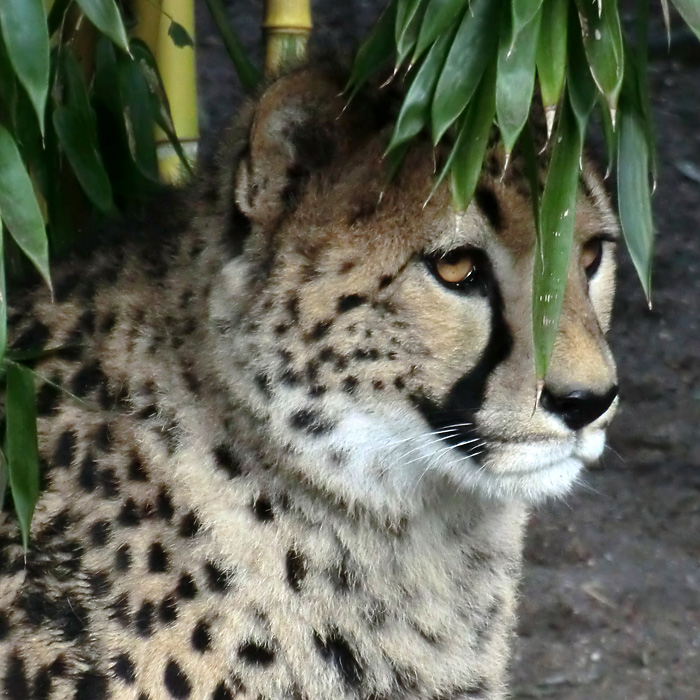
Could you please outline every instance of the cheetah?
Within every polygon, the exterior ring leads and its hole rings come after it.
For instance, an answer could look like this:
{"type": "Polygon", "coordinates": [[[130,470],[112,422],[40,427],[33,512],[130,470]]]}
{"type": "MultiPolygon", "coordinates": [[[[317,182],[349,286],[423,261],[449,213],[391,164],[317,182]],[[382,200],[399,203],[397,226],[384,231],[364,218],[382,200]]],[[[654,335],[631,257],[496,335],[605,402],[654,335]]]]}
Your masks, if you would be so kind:
{"type": "Polygon", "coordinates": [[[583,171],[564,307],[547,382],[537,397],[531,326],[531,286],[535,236],[527,180],[516,161],[503,173],[503,153],[492,145],[474,200],[465,212],[454,211],[446,184],[431,197],[436,157],[428,142],[412,147],[399,174],[388,183],[383,158],[396,98],[369,88],[346,106],[341,75],[328,68],[303,68],[275,80],[250,104],[220,145],[217,160],[185,190],[164,194],[139,224],[124,224],[54,270],[54,298],[38,287],[10,312],[14,348],[50,349],[35,363],[43,485],[26,554],[12,513],[0,519],[0,692],[6,700],[335,699],[392,700],[504,699],[527,505],[568,491],[585,465],[599,457],[617,400],[616,369],[605,339],[613,296],[617,224],[599,178],[587,164],[583,171]]]}

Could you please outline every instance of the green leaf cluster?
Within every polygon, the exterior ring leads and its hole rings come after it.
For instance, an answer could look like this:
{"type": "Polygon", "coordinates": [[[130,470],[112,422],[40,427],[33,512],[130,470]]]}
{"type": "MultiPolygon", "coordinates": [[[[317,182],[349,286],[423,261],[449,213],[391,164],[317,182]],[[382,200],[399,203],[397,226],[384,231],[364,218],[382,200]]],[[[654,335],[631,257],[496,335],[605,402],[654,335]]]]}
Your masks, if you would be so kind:
{"type": "MultiPolygon", "coordinates": [[[[536,262],[533,275],[533,331],[537,379],[545,379],[562,308],[573,237],[584,141],[592,112],[599,111],[605,129],[610,161],[617,164],[619,214],[625,238],[646,295],[650,296],[653,229],[650,199],[654,159],[654,144],[647,78],[647,3],[639,3],[635,38],[623,35],[618,0],[392,0],[374,30],[359,49],[348,86],[350,96],[394,57],[394,76],[401,75],[409,84],[387,150],[387,160],[394,172],[414,137],[427,132],[435,146],[448,137],[449,153],[436,185],[449,175],[454,204],[459,210],[468,207],[479,179],[491,127],[497,126],[508,159],[518,144],[529,165],[537,239],[536,262]],[[535,153],[528,126],[536,85],[545,117],[549,159],[544,189],[540,192],[535,153]]],[[[700,36],[700,12],[697,0],[671,0],[693,31],[700,36]]]]}
{"type": "MultiPolygon", "coordinates": [[[[189,168],[173,128],[170,112],[154,58],[145,44],[136,40],[129,42],[116,0],[56,0],[47,16],[44,0],[1,0],[0,5],[0,391],[5,393],[4,445],[0,451],[0,504],[9,485],[25,546],[28,540],[31,517],[38,494],[39,473],[33,372],[6,348],[7,287],[35,270],[50,288],[49,257],[66,251],[77,239],[82,222],[89,217],[110,215],[139,200],[159,185],[154,128],[158,123],[189,168]],[[81,50],[81,30],[97,36],[94,53],[81,50]]],[[[176,45],[187,45],[189,38],[180,26],[171,26],[171,35],[176,45]]]]}

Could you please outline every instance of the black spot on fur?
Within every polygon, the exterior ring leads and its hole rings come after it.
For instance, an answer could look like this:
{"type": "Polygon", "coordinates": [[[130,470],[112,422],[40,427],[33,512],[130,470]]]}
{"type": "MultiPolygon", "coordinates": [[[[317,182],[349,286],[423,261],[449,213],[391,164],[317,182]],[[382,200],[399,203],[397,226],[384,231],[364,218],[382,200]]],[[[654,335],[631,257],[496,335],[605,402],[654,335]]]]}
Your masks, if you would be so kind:
{"type": "Polygon", "coordinates": [[[123,627],[128,628],[131,623],[131,609],[128,593],[121,593],[109,606],[111,613],[110,617],[111,617],[119,622],[123,627]]]}
{"type": "Polygon", "coordinates": [[[164,598],[159,607],[158,614],[160,620],[165,624],[167,624],[176,620],[178,615],[177,603],[173,595],[169,595],[164,598]]]}
{"type": "Polygon", "coordinates": [[[108,334],[113,330],[116,323],[116,316],[114,312],[110,311],[100,320],[99,325],[99,331],[104,334],[108,334]]]}
{"type": "Polygon", "coordinates": [[[246,662],[255,665],[268,666],[274,661],[275,657],[274,651],[267,645],[250,641],[241,645],[238,650],[238,656],[246,662]]]}
{"type": "Polygon", "coordinates": [[[50,700],[53,680],[50,666],[42,666],[37,672],[34,678],[34,687],[32,696],[32,700],[50,700]]]}
{"type": "Polygon", "coordinates": [[[35,350],[42,350],[46,344],[50,337],[50,332],[47,326],[35,319],[24,331],[13,345],[13,348],[20,351],[35,350]]]}
{"type": "Polygon", "coordinates": [[[354,394],[358,386],[358,381],[356,377],[352,376],[347,376],[342,382],[342,390],[346,393],[350,394],[354,394]]]}
{"type": "Polygon", "coordinates": [[[151,546],[148,553],[148,568],[151,573],[166,573],[169,567],[169,556],[163,545],[159,542],[154,542],[151,546]]]}
{"type": "Polygon", "coordinates": [[[174,514],[174,509],[170,495],[168,491],[165,487],[161,487],[158,494],[156,504],[156,512],[157,516],[167,521],[171,519],[174,514]]]}
{"type": "Polygon", "coordinates": [[[340,266],[338,270],[338,274],[344,275],[350,272],[356,265],[356,261],[344,261],[340,266]]]}
{"type": "Polygon", "coordinates": [[[100,571],[98,572],[92,572],[87,575],[87,581],[90,586],[92,594],[96,597],[103,597],[111,591],[112,583],[107,572],[100,571]]]}
{"type": "Polygon", "coordinates": [[[385,275],[380,278],[379,285],[379,289],[382,290],[389,286],[393,280],[395,278],[391,275],[385,275]]]}
{"type": "Polygon", "coordinates": [[[29,685],[26,673],[23,659],[16,654],[12,654],[8,662],[3,686],[6,700],[26,700],[30,697],[29,692],[29,685]]]}
{"type": "Polygon", "coordinates": [[[241,475],[242,472],[240,464],[229,448],[223,445],[220,445],[213,450],[213,453],[217,466],[221,468],[231,479],[241,475]]]}
{"type": "Polygon", "coordinates": [[[76,690],[74,700],[107,700],[108,696],[108,682],[106,677],[97,671],[91,670],[81,674],[76,685],[76,690]]]}
{"type": "Polygon", "coordinates": [[[211,648],[211,637],[208,624],[204,621],[200,620],[195,627],[192,633],[191,638],[192,647],[198,652],[203,653],[211,648]]]}
{"type": "Polygon", "coordinates": [[[482,183],[476,188],[475,195],[476,204],[488,220],[495,232],[499,232],[502,228],[503,224],[503,218],[501,208],[494,192],[489,186],[482,183]]]}
{"type": "Polygon", "coordinates": [[[365,297],[359,294],[352,294],[350,295],[345,295],[340,297],[337,304],[337,311],[340,313],[344,313],[361,305],[367,301],[365,297]]]}
{"type": "Polygon", "coordinates": [[[136,682],[136,670],[134,664],[127,653],[123,653],[112,660],[112,668],[114,675],[124,681],[126,684],[131,685],[136,682]]]}
{"type": "Polygon", "coordinates": [[[230,691],[223,680],[216,688],[211,696],[211,700],[233,700],[233,696],[230,691]]]}
{"type": "Polygon", "coordinates": [[[8,637],[10,630],[10,626],[8,617],[6,613],[0,610],[0,642],[8,637]]]}
{"type": "Polygon", "coordinates": [[[122,526],[132,527],[139,525],[140,521],[139,509],[136,503],[132,498],[128,498],[124,503],[117,519],[122,526]]]}
{"type": "Polygon", "coordinates": [[[88,532],[91,544],[96,547],[101,547],[107,544],[111,536],[111,526],[107,520],[98,520],[91,525],[88,532]]]}
{"type": "Polygon", "coordinates": [[[95,446],[101,451],[106,452],[110,450],[113,442],[113,438],[110,427],[106,422],[97,429],[93,437],[95,446]]]}
{"type": "Polygon", "coordinates": [[[97,480],[102,492],[104,498],[109,499],[115,499],[119,494],[119,481],[117,477],[115,469],[111,468],[107,468],[98,472],[97,476],[97,480]]]}
{"type": "Polygon", "coordinates": [[[131,558],[130,548],[129,544],[123,543],[117,549],[115,553],[115,566],[118,571],[122,572],[126,571],[130,568],[132,559],[131,558]]]}
{"type": "Polygon", "coordinates": [[[190,511],[181,518],[178,534],[184,538],[191,538],[196,536],[201,528],[201,524],[194,511],[190,511]]]}
{"type": "Polygon", "coordinates": [[[299,316],[299,299],[297,296],[293,296],[287,301],[286,308],[289,314],[292,324],[298,322],[299,316]]]}
{"type": "Polygon", "coordinates": [[[324,660],[334,665],[347,685],[351,687],[358,687],[362,680],[364,674],[362,669],[358,662],[354,652],[345,638],[343,638],[336,629],[323,639],[318,633],[314,633],[314,640],[319,651],[324,660]]]}
{"type": "Polygon", "coordinates": [[[82,489],[88,492],[94,491],[97,485],[97,471],[95,459],[91,454],[87,454],[83,460],[79,473],[78,482],[82,489]]]}
{"type": "Polygon", "coordinates": [[[37,542],[42,544],[47,541],[65,534],[71,523],[71,515],[69,509],[63,509],[52,518],[40,532],[37,537],[37,542]]]}
{"type": "Polygon", "coordinates": [[[133,481],[146,482],[149,480],[149,476],[144,464],[139,455],[133,457],[128,466],[128,478],[133,481]]]}
{"type": "Polygon", "coordinates": [[[81,279],[81,275],[77,272],[71,271],[54,281],[54,301],[60,303],[66,301],[69,295],[74,291],[81,279]]]}
{"type": "Polygon", "coordinates": [[[99,386],[106,385],[107,380],[98,362],[93,360],[93,362],[81,368],[74,376],[71,381],[70,386],[71,392],[79,397],[83,398],[99,386]]]}
{"type": "Polygon", "coordinates": [[[89,622],[88,612],[78,601],[67,596],[58,599],[54,599],[38,591],[27,591],[20,598],[18,604],[25,614],[28,623],[34,627],[51,626],[58,629],[67,641],[74,641],[83,635],[89,622]]]}
{"type": "Polygon", "coordinates": [[[274,514],[271,502],[267,497],[261,496],[254,499],[251,505],[251,507],[257,519],[262,522],[272,521],[274,518],[274,514]]]}
{"type": "Polygon", "coordinates": [[[210,590],[220,593],[227,591],[230,586],[230,578],[226,571],[211,562],[207,562],[204,567],[204,569],[207,579],[208,586],[210,590]]]}
{"type": "Polygon", "coordinates": [[[255,382],[261,392],[266,398],[270,398],[272,396],[271,387],[271,381],[268,375],[262,372],[255,375],[255,382]]]}
{"type": "Polygon", "coordinates": [[[39,390],[37,394],[37,412],[39,416],[46,416],[55,413],[61,397],[59,389],[54,384],[44,383],[39,390]]]}
{"type": "Polygon", "coordinates": [[[170,659],[167,664],[164,673],[164,684],[169,694],[174,698],[189,698],[191,691],[191,687],[186,675],[174,659],[170,659]]]}
{"type": "Polygon", "coordinates": [[[134,619],[137,631],[142,637],[150,637],[153,633],[153,626],[155,614],[155,607],[152,601],[146,600],[142,604],[138,611],[136,613],[134,619]]]}
{"type": "Polygon", "coordinates": [[[179,596],[184,599],[194,599],[197,594],[197,587],[191,574],[187,573],[183,573],[179,580],[176,591],[179,596]]]}
{"type": "Polygon", "coordinates": [[[323,338],[329,331],[333,323],[333,319],[329,319],[324,321],[318,322],[307,336],[309,340],[313,341],[317,341],[323,338]]]}
{"type": "Polygon", "coordinates": [[[331,431],[333,426],[322,419],[318,413],[312,410],[306,409],[302,409],[292,414],[289,421],[292,428],[302,431],[313,436],[319,436],[327,433],[331,431]]]}
{"type": "Polygon", "coordinates": [[[305,557],[293,548],[287,551],[285,560],[287,581],[292,589],[296,592],[300,591],[301,584],[307,573],[307,567],[305,557]]]}

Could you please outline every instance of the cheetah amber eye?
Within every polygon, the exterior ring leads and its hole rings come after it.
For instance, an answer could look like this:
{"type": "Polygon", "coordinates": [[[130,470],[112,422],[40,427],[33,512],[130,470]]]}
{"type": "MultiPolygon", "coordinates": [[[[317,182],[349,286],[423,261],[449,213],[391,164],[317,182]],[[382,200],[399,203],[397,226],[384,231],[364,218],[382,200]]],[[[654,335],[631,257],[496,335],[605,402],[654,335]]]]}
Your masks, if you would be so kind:
{"type": "Polygon", "coordinates": [[[601,263],[603,252],[603,241],[599,238],[595,238],[588,241],[583,247],[581,253],[581,263],[586,273],[587,277],[591,278],[597,271],[601,263]]]}
{"type": "Polygon", "coordinates": [[[429,267],[434,275],[441,283],[449,288],[463,290],[474,283],[479,276],[481,267],[480,258],[482,254],[476,249],[464,247],[456,249],[444,254],[435,254],[426,258],[429,267]]]}

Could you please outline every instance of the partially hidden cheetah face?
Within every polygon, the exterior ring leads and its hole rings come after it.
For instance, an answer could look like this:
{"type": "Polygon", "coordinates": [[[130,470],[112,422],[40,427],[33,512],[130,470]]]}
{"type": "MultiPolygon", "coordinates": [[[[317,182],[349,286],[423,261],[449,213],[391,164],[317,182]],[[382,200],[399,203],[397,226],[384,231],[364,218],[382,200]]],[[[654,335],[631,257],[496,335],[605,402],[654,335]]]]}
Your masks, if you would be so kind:
{"type": "Polygon", "coordinates": [[[346,105],[334,80],[301,72],[275,83],[254,110],[247,146],[235,173],[235,200],[251,226],[240,256],[227,265],[210,313],[220,329],[219,366],[232,388],[264,422],[275,456],[294,455],[293,466],[307,481],[350,501],[361,499],[392,508],[409,507],[444,485],[481,497],[535,500],[567,491],[583,466],[601,456],[605,431],[617,403],[616,370],[604,335],[609,325],[614,287],[616,222],[600,183],[589,167],[584,168],[564,307],[550,369],[539,397],[534,372],[531,306],[535,234],[527,186],[516,161],[502,174],[502,154],[494,147],[472,204],[465,212],[454,211],[446,185],[429,198],[436,169],[432,149],[421,145],[410,151],[398,177],[387,183],[383,157],[387,134],[375,102],[346,105]],[[245,381],[232,368],[242,368],[245,381]]]}

